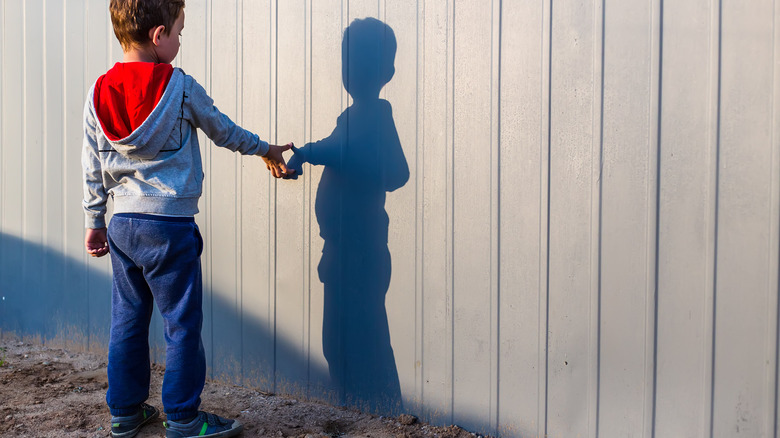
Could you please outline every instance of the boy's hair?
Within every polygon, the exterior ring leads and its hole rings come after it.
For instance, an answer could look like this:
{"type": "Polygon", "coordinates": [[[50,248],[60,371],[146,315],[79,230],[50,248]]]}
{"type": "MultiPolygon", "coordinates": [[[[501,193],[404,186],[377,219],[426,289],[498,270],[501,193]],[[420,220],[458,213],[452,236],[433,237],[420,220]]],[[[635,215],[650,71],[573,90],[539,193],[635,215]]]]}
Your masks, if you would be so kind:
{"type": "Polygon", "coordinates": [[[123,49],[127,50],[136,45],[140,45],[149,41],[149,30],[160,25],[165,26],[164,34],[169,35],[175,21],[185,6],[185,0],[111,0],[109,9],[114,32],[123,49]]]}

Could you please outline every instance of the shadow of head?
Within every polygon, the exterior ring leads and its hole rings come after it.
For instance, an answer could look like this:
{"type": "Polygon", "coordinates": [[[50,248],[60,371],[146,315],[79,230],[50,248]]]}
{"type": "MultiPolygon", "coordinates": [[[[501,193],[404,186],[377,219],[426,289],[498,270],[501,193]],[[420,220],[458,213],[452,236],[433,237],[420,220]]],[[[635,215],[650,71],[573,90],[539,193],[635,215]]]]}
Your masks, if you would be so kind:
{"type": "Polygon", "coordinates": [[[396,38],[392,29],[386,24],[374,18],[355,19],[345,30],[342,42],[342,80],[345,88],[355,101],[378,98],[380,89],[392,79],[395,71],[394,63],[397,46],[396,38]]]}

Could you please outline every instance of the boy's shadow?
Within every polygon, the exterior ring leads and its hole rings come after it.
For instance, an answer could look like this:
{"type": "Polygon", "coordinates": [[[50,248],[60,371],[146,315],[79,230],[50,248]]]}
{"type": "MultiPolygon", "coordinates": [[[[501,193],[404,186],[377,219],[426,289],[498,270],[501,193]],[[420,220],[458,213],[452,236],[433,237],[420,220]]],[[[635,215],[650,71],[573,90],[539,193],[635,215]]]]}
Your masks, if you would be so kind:
{"type": "Polygon", "coordinates": [[[368,18],[353,21],[345,31],[342,42],[342,83],[355,102],[338,117],[335,128],[329,137],[297,149],[287,164],[301,174],[302,162],[324,166],[315,201],[315,211],[324,245],[318,269],[319,277],[324,285],[323,350],[328,362],[331,380],[339,392],[341,402],[371,411],[400,411],[402,407],[401,391],[390,336],[385,301],[391,278],[391,256],[387,246],[389,218],[385,208],[386,193],[401,188],[409,179],[409,170],[395,126],[390,103],[379,98],[380,89],[393,77],[396,42],[392,29],[380,20],[368,18]]]}

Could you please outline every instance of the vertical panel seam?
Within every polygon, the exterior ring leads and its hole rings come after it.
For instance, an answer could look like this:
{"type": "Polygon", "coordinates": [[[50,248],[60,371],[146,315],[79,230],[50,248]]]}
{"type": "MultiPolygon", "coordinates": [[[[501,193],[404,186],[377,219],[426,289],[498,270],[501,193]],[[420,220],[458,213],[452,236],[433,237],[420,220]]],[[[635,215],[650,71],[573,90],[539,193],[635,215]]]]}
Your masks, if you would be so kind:
{"type": "MultiPolygon", "coordinates": [[[[27,237],[27,188],[26,178],[27,158],[29,147],[27,143],[27,100],[28,96],[27,89],[28,84],[27,75],[28,64],[27,43],[27,13],[28,5],[26,1],[22,4],[22,61],[21,66],[22,72],[21,85],[22,97],[20,106],[21,126],[21,154],[22,158],[20,187],[22,195],[21,198],[21,234],[23,239],[27,237]]],[[[22,263],[22,268],[24,271],[24,263],[22,263]]]]}
{"type": "Polygon", "coordinates": [[[416,8],[416,49],[415,56],[416,66],[415,70],[416,78],[415,121],[416,125],[415,136],[415,180],[417,184],[415,194],[416,218],[415,241],[417,246],[415,253],[415,286],[417,290],[416,297],[416,340],[418,344],[415,349],[416,356],[415,365],[416,373],[417,397],[420,408],[425,406],[425,387],[424,383],[425,355],[424,341],[425,337],[425,326],[424,322],[425,310],[425,220],[424,216],[425,180],[420,169],[424,169],[425,118],[420,116],[424,114],[425,103],[420,101],[420,97],[425,95],[425,42],[424,33],[420,29],[423,24],[420,11],[425,5],[424,1],[417,0],[415,4],[416,8]],[[422,76],[419,69],[423,69],[422,76]]]}
{"type": "MultiPolygon", "coordinates": [[[[86,251],[82,251],[81,254],[82,261],[86,267],[85,278],[86,302],[90,304],[91,300],[90,275],[91,265],[88,261],[88,257],[86,251]]],[[[91,327],[92,323],[91,312],[91,306],[86,305],[87,320],[86,329],[86,334],[87,338],[86,345],[88,351],[91,351],[91,337],[92,331],[91,327]]],[[[83,66],[81,78],[82,80],[82,91],[86,88],[87,78],[87,67],[89,63],[89,50],[84,49],[83,66]]],[[[84,37],[83,41],[89,41],[90,34],[89,31],[89,26],[83,25],[82,32],[84,37]]],[[[88,22],[90,6],[88,2],[83,11],[84,23],[88,22]]]]}
{"type": "MultiPolygon", "coordinates": [[[[597,200],[591,200],[592,210],[596,208],[596,236],[591,236],[591,242],[595,241],[596,261],[591,261],[592,271],[596,278],[590,281],[596,285],[596,290],[591,292],[595,297],[591,296],[591,304],[595,298],[595,316],[591,314],[590,318],[591,324],[595,318],[595,329],[591,328],[591,336],[595,330],[595,340],[590,341],[595,343],[595,369],[589,377],[595,377],[595,388],[591,387],[595,393],[591,395],[591,399],[595,404],[595,412],[588,417],[588,421],[594,421],[592,432],[594,437],[598,437],[599,433],[601,365],[601,311],[602,289],[602,259],[603,195],[604,136],[604,132],[605,47],[605,46],[606,0],[601,0],[601,7],[600,14],[596,14],[594,27],[600,31],[600,46],[596,46],[600,52],[598,64],[593,64],[599,66],[599,94],[593,93],[599,97],[598,122],[598,159],[597,178],[595,192],[597,200]]],[[[591,223],[591,231],[595,225],[591,223]]]]}
{"type": "MultiPolygon", "coordinates": [[[[277,369],[278,363],[278,352],[277,295],[277,268],[276,263],[277,243],[276,239],[277,225],[276,197],[277,193],[276,186],[269,173],[266,178],[269,182],[269,214],[272,218],[272,223],[269,223],[269,230],[273,238],[268,241],[273,243],[269,246],[269,287],[269,295],[273,297],[272,319],[273,323],[273,367],[272,371],[273,385],[273,391],[277,393],[278,383],[277,369]],[[272,191],[274,196],[270,195],[272,191]]],[[[269,15],[270,25],[271,60],[270,65],[272,78],[271,83],[272,90],[269,94],[270,98],[271,129],[274,144],[278,143],[278,0],[272,0],[269,5],[272,9],[269,15]]]]}
{"type": "MultiPolygon", "coordinates": [[[[239,321],[239,356],[238,360],[239,366],[239,384],[244,385],[244,341],[243,282],[243,176],[243,166],[244,156],[240,154],[235,154],[234,163],[238,163],[234,180],[237,186],[235,207],[236,211],[236,277],[236,301],[238,305],[236,311],[239,321]]],[[[236,55],[237,68],[236,70],[238,77],[236,81],[236,117],[240,125],[244,125],[243,112],[244,66],[243,60],[243,24],[244,0],[237,0],[235,16],[237,32],[235,37],[237,46],[236,55]]]]}
{"type": "MultiPolygon", "coordinates": [[[[496,139],[495,152],[496,162],[491,164],[491,169],[495,169],[496,176],[490,180],[496,183],[496,188],[490,192],[495,194],[496,210],[497,217],[490,222],[497,227],[493,237],[497,248],[491,251],[491,256],[496,255],[496,260],[490,265],[495,267],[496,271],[495,278],[495,300],[494,304],[496,320],[491,326],[496,328],[495,338],[495,351],[492,355],[495,359],[495,384],[495,393],[493,397],[495,401],[495,434],[499,435],[501,404],[500,406],[501,346],[501,120],[501,82],[502,32],[503,0],[498,0],[498,30],[491,32],[493,36],[498,35],[498,42],[493,44],[493,52],[497,58],[496,64],[491,59],[491,69],[496,68],[498,72],[491,72],[491,78],[495,77],[497,90],[491,93],[491,99],[495,96],[498,101],[491,105],[491,110],[496,109],[496,139]]],[[[494,18],[491,23],[495,25],[496,19],[494,18]]],[[[491,10],[496,13],[495,5],[491,10]]]]}
{"type": "Polygon", "coordinates": [[[770,391],[769,407],[771,408],[769,426],[773,437],[777,438],[778,432],[778,379],[780,371],[780,352],[778,346],[780,342],[780,301],[777,297],[780,290],[780,273],[777,268],[778,260],[780,260],[780,241],[778,237],[778,218],[780,214],[777,207],[780,203],[777,187],[778,174],[778,140],[777,136],[778,118],[778,71],[777,66],[778,48],[777,44],[778,38],[778,18],[777,1],[773,1],[773,52],[772,75],[773,81],[772,100],[771,157],[772,172],[770,176],[771,188],[770,201],[774,204],[770,216],[770,255],[769,259],[770,273],[774,268],[774,279],[769,278],[770,290],[769,296],[775,300],[774,307],[767,305],[769,312],[775,312],[769,315],[768,322],[774,316],[774,333],[768,333],[768,345],[774,349],[774,369],[768,379],[774,379],[773,387],[770,391]],[[775,245],[773,255],[771,244],[775,245]]]}
{"type": "MultiPolygon", "coordinates": [[[[4,92],[5,74],[5,67],[4,56],[0,56],[0,141],[2,141],[2,133],[4,129],[4,118],[5,96],[4,92]]],[[[5,19],[6,14],[5,11],[6,2],[3,0],[0,4],[0,52],[5,54],[5,44],[7,40],[5,33],[6,26],[5,19]]],[[[0,231],[4,230],[5,221],[4,192],[6,186],[5,181],[5,171],[0,177],[0,231]]],[[[4,308],[4,297],[0,295],[0,310],[3,311],[0,315],[5,321],[4,308]]],[[[4,170],[4,157],[3,148],[0,148],[0,170],[4,170]]],[[[4,266],[4,251],[0,250],[0,266],[4,266]]],[[[0,232],[0,249],[4,246],[3,237],[5,233],[0,232]]],[[[3,330],[0,324],[0,339],[2,339],[3,330]]]]}
{"type": "MultiPolygon", "coordinates": [[[[212,73],[213,27],[213,1],[207,0],[205,17],[206,25],[206,55],[205,59],[206,81],[208,91],[210,95],[212,91],[212,73]]],[[[210,344],[212,345],[210,357],[210,361],[212,368],[210,373],[212,378],[214,377],[214,347],[214,330],[213,323],[214,317],[213,304],[214,300],[213,287],[213,246],[209,243],[207,257],[208,279],[208,295],[210,316],[211,324],[209,325],[210,331],[209,335],[211,339],[210,344]]],[[[213,227],[213,212],[211,207],[212,191],[212,187],[211,178],[209,178],[207,190],[206,208],[207,212],[207,241],[211,242],[213,235],[212,231],[213,227]]],[[[211,166],[212,162],[211,157],[211,147],[206,147],[207,172],[211,175],[211,166]]],[[[207,140],[207,146],[210,146],[210,140],[207,140]]]]}
{"type": "MultiPolygon", "coordinates": [[[[303,210],[302,221],[302,240],[304,248],[302,252],[303,276],[303,287],[304,301],[307,307],[307,313],[304,317],[306,326],[305,334],[307,338],[306,345],[306,373],[307,379],[306,396],[311,397],[312,378],[311,374],[312,368],[312,338],[311,334],[312,318],[311,267],[311,207],[311,193],[310,186],[311,180],[307,172],[304,176],[302,185],[303,199],[302,206],[303,210]]],[[[304,99],[303,118],[304,124],[303,131],[304,143],[311,138],[312,108],[313,92],[312,88],[313,64],[313,21],[312,0],[304,0],[304,32],[308,32],[308,39],[304,33],[304,44],[308,47],[304,47],[304,99]]]]}
{"type": "MultiPolygon", "coordinates": [[[[67,34],[68,24],[66,11],[67,9],[67,0],[63,1],[62,16],[62,35],[61,48],[63,56],[62,61],[63,74],[61,76],[61,90],[62,106],[63,110],[61,115],[62,131],[62,139],[67,138],[67,97],[66,86],[68,74],[67,63],[65,55],[67,52],[67,34]]],[[[67,141],[62,141],[61,148],[62,157],[61,168],[62,174],[61,199],[63,199],[62,208],[62,220],[60,225],[62,234],[62,245],[63,253],[68,247],[68,215],[66,211],[68,187],[67,168],[67,141]]],[[[63,269],[62,276],[63,282],[66,277],[67,269],[63,269]]]]}
{"type": "MultiPolygon", "coordinates": [[[[49,155],[48,150],[49,128],[48,124],[49,120],[47,108],[48,83],[47,80],[48,76],[47,71],[48,71],[47,40],[49,27],[47,18],[48,12],[45,2],[42,5],[42,56],[42,67],[41,71],[42,77],[42,106],[41,110],[42,114],[42,170],[40,175],[42,187],[42,196],[40,197],[42,218],[41,229],[41,243],[44,248],[48,248],[49,239],[46,225],[46,221],[48,216],[48,202],[46,202],[46,191],[45,189],[48,185],[48,163],[49,155]]],[[[48,271],[48,261],[46,257],[43,261],[43,268],[48,271]]]]}
{"type": "MultiPolygon", "coordinates": [[[[721,105],[722,45],[722,0],[713,0],[717,7],[713,9],[715,16],[712,20],[712,24],[717,26],[715,30],[711,29],[711,36],[717,31],[715,45],[711,40],[712,50],[716,51],[710,65],[715,62],[715,80],[712,85],[715,89],[710,96],[714,95],[714,102],[710,104],[715,106],[714,140],[714,173],[713,177],[714,193],[713,208],[711,212],[713,220],[712,249],[712,288],[706,293],[711,293],[711,304],[710,351],[709,388],[707,392],[709,400],[708,436],[714,436],[715,386],[716,360],[717,303],[718,263],[719,235],[719,193],[720,171],[720,141],[721,105]]],[[[713,72],[709,75],[712,80],[713,72]]]]}
{"type": "Polygon", "coordinates": [[[455,236],[454,228],[455,211],[454,207],[455,199],[454,187],[455,175],[454,151],[455,145],[455,126],[454,122],[455,108],[455,0],[448,0],[447,29],[447,50],[449,54],[450,69],[448,74],[450,78],[449,85],[449,107],[447,113],[449,117],[450,129],[445,131],[449,134],[448,145],[448,154],[449,162],[447,168],[447,189],[449,193],[446,198],[448,203],[447,212],[449,233],[448,262],[449,275],[447,277],[449,281],[447,292],[450,297],[448,311],[449,318],[450,376],[450,398],[449,402],[450,422],[454,422],[455,414],[454,408],[455,398],[455,324],[454,320],[455,296],[454,291],[455,275],[454,262],[455,244],[454,240],[455,236]]]}
{"type": "MultiPolygon", "coordinates": [[[[65,12],[67,9],[67,0],[63,1],[62,26],[61,53],[63,54],[62,63],[63,73],[61,76],[61,88],[62,106],[63,110],[61,116],[62,129],[61,134],[63,139],[67,139],[67,119],[66,112],[67,102],[66,83],[68,76],[65,57],[67,44],[67,15],[65,12]]],[[[66,177],[67,149],[66,147],[67,141],[62,141],[61,145],[62,159],[61,166],[62,176],[62,183],[60,189],[60,196],[63,201],[60,228],[62,235],[62,248],[64,253],[68,245],[68,234],[66,231],[68,227],[68,214],[66,214],[68,178],[66,177]]],[[[64,281],[67,269],[63,269],[63,281],[64,281]]],[[[2,120],[2,108],[0,105],[0,120],[2,120]]],[[[2,202],[0,202],[0,207],[2,206],[2,202]]],[[[1,132],[3,127],[0,127],[1,132]]],[[[3,20],[3,27],[5,25],[3,20]]]]}
{"type": "MultiPolygon", "coordinates": [[[[299,62],[302,62],[302,88],[303,104],[300,109],[303,123],[301,134],[305,136],[306,126],[306,119],[307,97],[306,90],[307,52],[306,39],[308,22],[307,17],[306,0],[300,0],[299,5],[302,5],[303,20],[302,21],[303,48],[302,55],[299,62]]],[[[308,321],[307,314],[311,311],[307,305],[307,296],[305,286],[304,273],[301,279],[300,298],[302,306],[301,313],[301,321],[300,348],[302,357],[306,358],[304,368],[308,369],[309,365],[308,360],[308,330],[307,323],[308,321]]],[[[305,185],[301,183],[299,190],[301,202],[300,207],[300,217],[304,219],[306,210],[305,185]]],[[[302,232],[301,235],[301,242],[302,250],[300,256],[301,267],[305,269],[304,252],[306,243],[302,232]]],[[[310,384],[308,377],[303,385],[303,394],[308,395],[310,384]]],[[[303,219],[300,223],[305,227],[303,219]]],[[[302,268],[300,272],[306,272],[302,268]]]]}
{"type": "MultiPolygon", "coordinates": [[[[539,391],[539,397],[543,398],[543,407],[540,407],[539,428],[541,436],[547,436],[549,401],[548,393],[549,389],[549,326],[550,282],[550,243],[551,235],[550,231],[551,195],[551,177],[552,117],[552,60],[554,0],[550,0],[546,2],[548,10],[547,24],[547,34],[542,36],[542,50],[547,42],[547,51],[541,50],[542,66],[547,68],[547,78],[542,80],[542,95],[546,97],[546,126],[542,128],[544,141],[542,147],[546,155],[546,173],[540,168],[540,177],[546,178],[546,185],[540,183],[540,200],[547,198],[544,209],[540,208],[540,215],[543,210],[546,216],[543,222],[540,217],[540,227],[544,224],[545,229],[540,231],[540,239],[544,236],[544,245],[539,246],[545,250],[544,271],[544,309],[539,311],[540,317],[540,328],[543,320],[543,332],[539,334],[540,349],[544,352],[540,356],[540,373],[543,369],[543,378],[538,385],[544,385],[539,391]],[[545,54],[547,58],[545,66],[545,54]],[[546,96],[544,91],[546,85],[546,96]]],[[[542,28],[544,29],[545,23],[543,9],[542,20],[542,28]]],[[[538,306],[542,305],[541,299],[538,306]]],[[[542,113],[545,114],[544,107],[542,113]]]]}
{"type": "MultiPolygon", "coordinates": [[[[658,338],[658,321],[659,281],[660,273],[659,269],[660,255],[660,216],[661,194],[661,170],[662,154],[661,154],[663,93],[662,89],[663,83],[663,58],[664,0],[658,0],[658,45],[657,54],[651,54],[657,57],[657,83],[656,134],[655,143],[656,150],[655,189],[655,208],[654,229],[655,233],[653,251],[653,274],[654,278],[652,288],[652,335],[651,384],[649,430],[650,437],[655,437],[656,418],[657,384],[658,338]]],[[[649,431],[646,424],[642,431],[649,431]]],[[[655,18],[655,5],[653,14],[655,18]]],[[[648,225],[648,230],[652,229],[648,225]]]]}
{"type": "MultiPolygon", "coordinates": [[[[2,134],[4,127],[4,110],[5,102],[4,97],[5,69],[4,56],[0,56],[0,141],[2,141],[2,134]]],[[[0,2],[0,53],[5,53],[5,43],[7,40],[5,33],[6,26],[5,19],[6,14],[5,11],[6,2],[4,0],[0,2]]],[[[6,186],[5,181],[5,171],[0,176],[0,231],[4,231],[5,220],[4,209],[4,200],[5,202],[4,191],[6,186]]],[[[0,266],[5,266],[4,253],[2,249],[4,246],[4,232],[0,232],[0,266]]],[[[5,296],[0,293],[0,320],[6,321],[5,310],[5,296]]],[[[3,148],[0,148],[0,171],[4,170],[4,157],[3,148]]],[[[3,328],[3,324],[0,324],[0,340],[2,340],[4,332],[3,328]]],[[[0,282],[4,281],[0,274],[0,282]]]]}
{"type": "MultiPolygon", "coordinates": [[[[0,133],[4,131],[4,113],[5,101],[4,86],[6,78],[4,56],[0,56],[0,133]]],[[[5,17],[6,13],[5,9],[6,3],[4,0],[0,4],[0,51],[5,54],[5,44],[8,39],[5,35],[5,29],[7,29],[5,17]]],[[[4,230],[5,221],[4,192],[6,186],[5,181],[5,171],[0,176],[0,230],[4,230]]],[[[0,170],[4,169],[4,155],[2,147],[0,150],[0,170]]],[[[0,266],[4,266],[2,257],[3,251],[0,251],[0,266]]],[[[2,239],[3,233],[0,233],[0,244],[2,244],[2,239]]],[[[2,339],[2,327],[0,327],[0,339],[2,339]]],[[[0,142],[3,136],[0,134],[0,142]]]]}

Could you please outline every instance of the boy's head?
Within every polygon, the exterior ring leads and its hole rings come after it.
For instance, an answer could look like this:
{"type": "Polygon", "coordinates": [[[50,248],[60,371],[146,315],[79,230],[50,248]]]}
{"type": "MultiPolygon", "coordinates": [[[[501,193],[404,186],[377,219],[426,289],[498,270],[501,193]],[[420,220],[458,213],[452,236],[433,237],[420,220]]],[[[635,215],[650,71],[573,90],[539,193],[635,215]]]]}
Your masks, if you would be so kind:
{"type": "Polygon", "coordinates": [[[394,62],[397,46],[396,38],[392,29],[386,24],[374,18],[355,19],[344,32],[342,43],[342,78],[345,88],[355,100],[363,98],[377,98],[382,87],[390,81],[394,74],[394,62]]]}
{"type": "Polygon", "coordinates": [[[185,0],[110,0],[110,13],[114,32],[122,47],[125,52],[135,48],[140,48],[150,43],[157,45],[156,37],[171,37],[171,32],[176,31],[173,36],[178,44],[178,30],[175,28],[178,20],[183,28],[183,11],[185,4],[185,0]]]}

